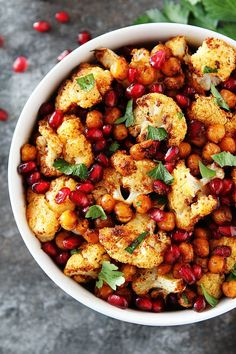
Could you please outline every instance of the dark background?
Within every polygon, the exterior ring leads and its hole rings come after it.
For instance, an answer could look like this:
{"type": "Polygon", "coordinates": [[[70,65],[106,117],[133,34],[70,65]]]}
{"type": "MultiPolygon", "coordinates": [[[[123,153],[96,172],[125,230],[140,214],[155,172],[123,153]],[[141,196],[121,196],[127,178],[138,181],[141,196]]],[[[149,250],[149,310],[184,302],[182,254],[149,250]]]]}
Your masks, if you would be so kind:
{"type": "Polygon", "coordinates": [[[161,5],[161,1],[143,0],[114,0],[98,1],[56,0],[48,1],[26,0],[0,0],[0,33],[4,36],[6,41],[4,49],[0,49],[0,107],[9,111],[9,121],[0,123],[0,287],[0,354],[40,354],[45,353],[66,354],[99,354],[142,354],[164,353],[205,354],[235,353],[236,323],[236,310],[215,319],[197,324],[172,328],[168,327],[159,328],[123,323],[98,314],[75,301],[54,285],[38,266],[26,248],[15,225],[8,198],[7,183],[7,162],[10,143],[15,125],[24,104],[34,88],[47,72],[55,65],[57,56],[65,49],[74,49],[77,45],[77,32],[86,29],[92,32],[93,37],[114,29],[131,24],[136,17],[147,9],[161,5]],[[18,55],[28,56],[30,63],[29,70],[22,74],[12,73],[11,65],[18,55]],[[50,20],[54,29],[49,33],[42,34],[32,30],[32,23],[39,19],[50,20]],[[54,15],[59,10],[67,10],[71,16],[71,22],[65,25],[55,22],[54,15]]]}

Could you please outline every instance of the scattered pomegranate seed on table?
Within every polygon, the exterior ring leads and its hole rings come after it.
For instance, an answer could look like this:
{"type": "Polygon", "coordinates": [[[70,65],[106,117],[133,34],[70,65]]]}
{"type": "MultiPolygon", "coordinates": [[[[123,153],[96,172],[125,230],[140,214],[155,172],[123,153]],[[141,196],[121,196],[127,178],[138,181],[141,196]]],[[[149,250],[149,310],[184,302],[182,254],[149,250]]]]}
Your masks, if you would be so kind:
{"type": "Polygon", "coordinates": [[[0,35],[0,48],[2,48],[3,47],[5,42],[4,37],[0,35]]]}
{"type": "Polygon", "coordinates": [[[9,116],[8,117],[8,112],[3,109],[0,108],[0,121],[6,121],[7,120],[9,116]]]}
{"type": "Polygon", "coordinates": [[[71,51],[72,50],[69,49],[65,50],[58,55],[57,60],[60,61],[64,59],[67,55],[71,53],[71,51]]]}
{"type": "Polygon", "coordinates": [[[19,73],[25,72],[28,68],[28,62],[27,58],[23,56],[19,56],[14,62],[12,68],[14,72],[19,73]]]}
{"type": "Polygon", "coordinates": [[[37,21],[39,22],[35,22],[33,25],[33,29],[39,32],[43,33],[47,32],[51,30],[51,26],[49,22],[45,21],[37,21]]]}
{"type": "Polygon", "coordinates": [[[57,12],[55,15],[55,19],[60,22],[63,23],[68,23],[70,19],[70,17],[68,13],[69,12],[63,11],[59,11],[61,12],[57,12]]]}
{"type": "Polygon", "coordinates": [[[91,34],[87,31],[83,31],[79,33],[78,36],[78,42],[80,45],[84,44],[90,40],[91,38],[91,34]]]}

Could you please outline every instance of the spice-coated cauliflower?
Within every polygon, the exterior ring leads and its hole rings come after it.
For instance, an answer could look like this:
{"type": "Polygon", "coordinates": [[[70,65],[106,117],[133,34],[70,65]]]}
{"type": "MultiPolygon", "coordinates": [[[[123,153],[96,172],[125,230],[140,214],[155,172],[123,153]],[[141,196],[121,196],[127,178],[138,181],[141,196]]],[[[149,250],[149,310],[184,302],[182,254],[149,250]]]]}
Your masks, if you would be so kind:
{"type": "Polygon", "coordinates": [[[143,96],[137,100],[137,106],[134,110],[135,122],[134,126],[130,127],[129,130],[130,134],[137,138],[138,141],[144,141],[147,136],[147,130],[149,125],[157,128],[162,127],[167,131],[168,135],[168,145],[179,145],[183,141],[187,131],[187,126],[185,118],[181,110],[172,98],[166,96],[162,94],[154,93],[150,93],[143,96]]]}
{"type": "Polygon", "coordinates": [[[125,151],[118,151],[114,153],[111,158],[111,162],[116,171],[122,175],[123,176],[128,176],[136,171],[136,167],[134,159],[129,155],[127,155],[125,151]]]}
{"type": "Polygon", "coordinates": [[[234,237],[222,237],[219,239],[214,239],[210,241],[210,246],[212,250],[219,246],[227,246],[231,248],[231,254],[229,257],[225,258],[226,260],[225,272],[228,273],[231,271],[236,263],[236,238],[234,237]]]}
{"type": "Polygon", "coordinates": [[[167,41],[165,44],[169,49],[171,49],[173,56],[177,57],[180,59],[185,59],[188,53],[188,47],[186,39],[184,36],[176,36],[167,41]]]}
{"type": "Polygon", "coordinates": [[[236,133],[236,114],[235,114],[231,117],[229,114],[227,122],[225,125],[226,132],[228,136],[230,136],[235,137],[236,133]]]}
{"type": "Polygon", "coordinates": [[[222,296],[222,292],[221,287],[224,281],[224,275],[216,274],[208,272],[209,273],[204,274],[197,283],[198,287],[198,291],[201,295],[202,293],[202,291],[200,285],[202,284],[209,295],[217,299],[218,299],[222,296]]]}
{"type": "Polygon", "coordinates": [[[117,225],[111,228],[107,227],[99,230],[99,240],[106,250],[110,257],[120,262],[134,265],[141,268],[151,268],[158,265],[163,262],[163,256],[166,249],[170,243],[170,240],[165,233],[161,231],[154,235],[155,222],[147,215],[136,214],[136,216],[129,222],[125,225],[117,225]],[[126,249],[143,232],[150,232],[145,238],[135,249],[131,255],[126,249]]]}

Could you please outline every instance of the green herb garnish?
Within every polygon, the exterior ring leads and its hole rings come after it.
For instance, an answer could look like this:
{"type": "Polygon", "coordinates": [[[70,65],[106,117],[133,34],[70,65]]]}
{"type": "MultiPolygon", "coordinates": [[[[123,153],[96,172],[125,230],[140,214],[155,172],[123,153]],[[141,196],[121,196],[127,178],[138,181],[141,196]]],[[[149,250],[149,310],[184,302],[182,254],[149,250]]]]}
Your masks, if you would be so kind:
{"type": "Polygon", "coordinates": [[[218,71],[218,69],[216,68],[212,68],[208,66],[206,66],[203,68],[203,72],[204,74],[209,73],[217,73],[218,71]]]}
{"type": "Polygon", "coordinates": [[[81,249],[72,249],[70,252],[71,255],[77,254],[81,252],[81,249]]]}
{"type": "Polygon", "coordinates": [[[171,185],[174,179],[173,177],[165,167],[162,163],[163,162],[159,162],[158,166],[157,166],[152,170],[148,172],[148,176],[149,176],[156,180],[160,180],[169,185],[170,183],[171,185]]]}
{"type": "Polygon", "coordinates": [[[180,121],[184,116],[183,112],[177,112],[177,116],[180,121]]]}
{"type": "Polygon", "coordinates": [[[231,271],[226,280],[227,281],[236,280],[236,264],[235,262],[234,266],[231,271]]]}
{"type": "Polygon", "coordinates": [[[134,251],[140,244],[145,238],[148,234],[147,230],[146,232],[141,233],[129,246],[124,249],[128,252],[128,253],[133,254],[134,251]]]}
{"type": "Polygon", "coordinates": [[[116,287],[121,285],[124,284],[125,280],[124,275],[122,272],[118,271],[118,267],[108,261],[103,261],[102,266],[102,268],[99,274],[98,275],[98,280],[96,283],[97,288],[101,288],[104,282],[108,284],[113,290],[116,290],[116,287]]]}
{"type": "Polygon", "coordinates": [[[71,175],[80,177],[83,181],[84,180],[88,178],[88,170],[86,165],[82,163],[78,164],[70,164],[64,160],[62,159],[56,159],[53,165],[54,169],[55,168],[66,175],[71,175]]]}
{"type": "Polygon", "coordinates": [[[78,84],[82,90],[87,92],[91,90],[94,87],[95,83],[95,79],[93,74],[88,74],[88,75],[77,78],[76,80],[78,84]]]}
{"type": "Polygon", "coordinates": [[[114,142],[110,145],[109,150],[111,153],[114,153],[119,149],[120,145],[119,143],[115,141],[116,142],[114,142]]]}
{"type": "Polygon", "coordinates": [[[115,124],[120,124],[125,122],[125,126],[128,127],[134,125],[135,119],[133,112],[133,99],[129,100],[127,104],[125,113],[123,117],[118,118],[115,122],[115,124]]]}
{"type": "Polygon", "coordinates": [[[212,94],[215,98],[215,100],[218,106],[228,111],[230,110],[228,105],[220,94],[219,92],[213,84],[211,82],[211,92],[212,94]]]}
{"type": "Polygon", "coordinates": [[[213,170],[204,165],[200,160],[199,163],[199,167],[201,175],[204,178],[212,178],[212,177],[216,176],[216,171],[213,170]]]}
{"type": "Polygon", "coordinates": [[[228,152],[223,151],[218,154],[215,154],[211,156],[216,163],[221,167],[230,166],[236,166],[236,156],[228,152]]]}
{"type": "Polygon", "coordinates": [[[101,218],[102,220],[106,220],[107,218],[107,217],[102,207],[98,205],[92,205],[94,206],[90,206],[85,216],[85,218],[90,218],[94,219],[101,218]]]}
{"type": "Polygon", "coordinates": [[[162,128],[157,128],[149,125],[148,128],[147,140],[148,139],[161,141],[165,139],[168,135],[165,129],[161,127],[162,128]]]}
{"type": "Polygon", "coordinates": [[[182,293],[181,296],[185,304],[188,305],[189,303],[189,301],[185,293],[182,293]]]}
{"type": "Polygon", "coordinates": [[[208,293],[203,285],[204,284],[201,284],[201,288],[204,296],[207,302],[211,307],[215,307],[218,303],[218,299],[215,298],[208,293]]]}

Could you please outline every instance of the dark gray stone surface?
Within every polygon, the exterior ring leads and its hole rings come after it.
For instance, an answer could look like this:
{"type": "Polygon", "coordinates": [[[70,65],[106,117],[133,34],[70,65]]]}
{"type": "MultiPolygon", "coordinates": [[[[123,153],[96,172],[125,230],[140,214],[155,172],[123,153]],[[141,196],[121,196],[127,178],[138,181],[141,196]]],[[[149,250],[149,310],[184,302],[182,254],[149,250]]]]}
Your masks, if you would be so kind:
{"type": "Polygon", "coordinates": [[[62,0],[54,1],[20,0],[0,0],[0,34],[5,35],[6,43],[4,49],[0,49],[0,106],[9,111],[10,117],[7,123],[0,122],[0,300],[0,354],[44,354],[48,353],[67,354],[79,353],[84,354],[130,354],[177,353],[190,354],[235,353],[236,310],[215,319],[191,326],[156,328],[122,323],[98,314],[83,306],[68,296],[53,284],[36,263],[25,247],[14,222],[8,198],[7,185],[7,163],[9,147],[15,124],[25,102],[35,86],[55,63],[57,55],[66,48],[75,48],[78,30],[89,29],[95,37],[109,30],[128,25],[141,13],[146,9],[160,5],[161,1],[143,0],[108,0],[104,1],[62,0]],[[19,55],[26,55],[30,62],[29,70],[23,74],[13,74],[11,68],[13,60],[19,55]],[[39,19],[51,20],[54,31],[42,35],[32,30],[32,23],[39,19]],[[61,25],[54,20],[55,11],[65,9],[71,14],[71,24],[61,25]]]}

